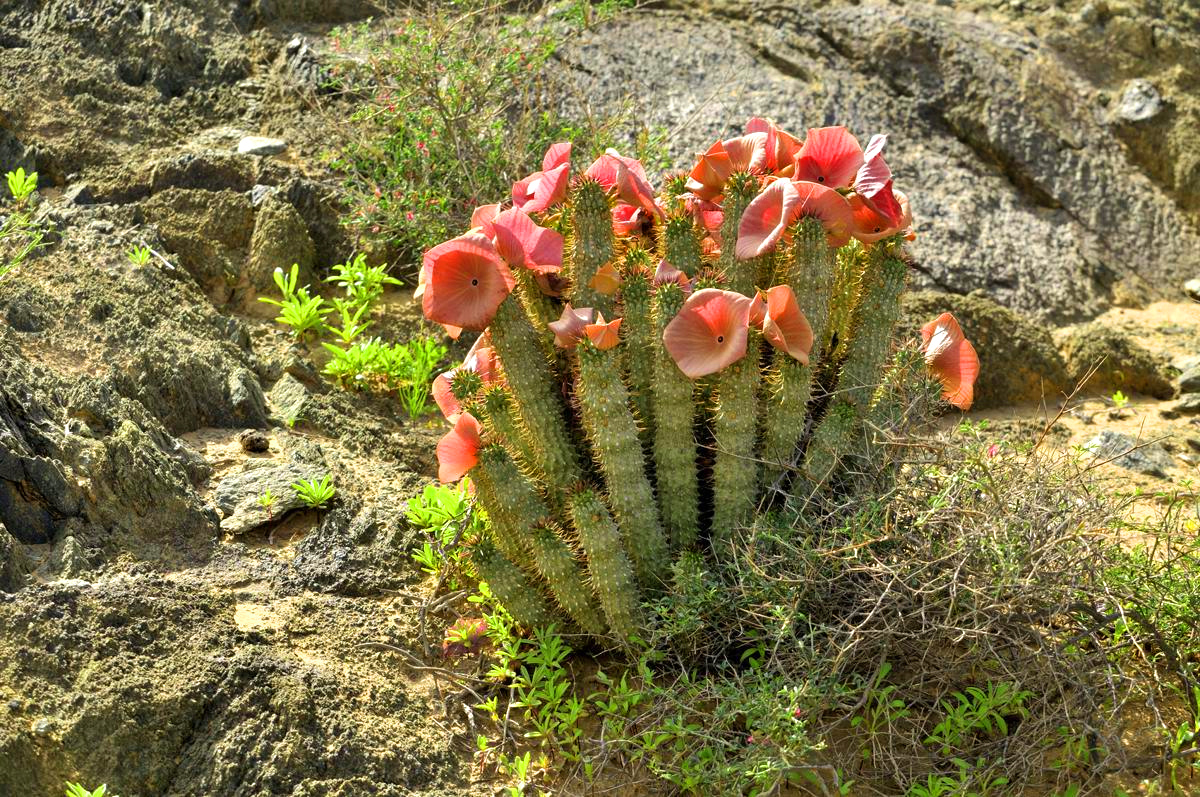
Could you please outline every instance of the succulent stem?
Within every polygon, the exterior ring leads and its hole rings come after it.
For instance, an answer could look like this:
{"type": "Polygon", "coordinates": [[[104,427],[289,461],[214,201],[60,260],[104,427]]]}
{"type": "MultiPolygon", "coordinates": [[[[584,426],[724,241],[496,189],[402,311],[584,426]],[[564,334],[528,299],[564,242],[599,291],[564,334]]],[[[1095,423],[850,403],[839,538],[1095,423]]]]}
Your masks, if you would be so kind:
{"type": "Polygon", "coordinates": [[[611,630],[622,640],[627,640],[641,629],[641,623],[637,588],[632,567],[623,549],[620,533],[607,508],[597,494],[590,490],[584,490],[572,496],[569,502],[572,521],[578,535],[580,544],[587,555],[591,583],[611,630]]]}

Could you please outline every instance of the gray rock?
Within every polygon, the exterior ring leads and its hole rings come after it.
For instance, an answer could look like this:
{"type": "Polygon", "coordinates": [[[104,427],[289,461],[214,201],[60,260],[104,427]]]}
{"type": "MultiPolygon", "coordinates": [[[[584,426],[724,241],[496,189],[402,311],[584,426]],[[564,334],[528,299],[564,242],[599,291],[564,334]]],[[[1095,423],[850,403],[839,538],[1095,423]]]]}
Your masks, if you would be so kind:
{"type": "Polygon", "coordinates": [[[1200,392],[1200,363],[1190,367],[1183,371],[1177,381],[1181,394],[1196,393],[1200,392]]]}
{"type": "Polygon", "coordinates": [[[228,380],[229,396],[229,404],[236,418],[243,420],[250,426],[262,428],[267,426],[267,418],[266,399],[257,378],[249,369],[239,368],[231,373],[228,380]]]}
{"type": "Polygon", "coordinates": [[[1187,281],[1183,285],[1183,289],[1186,295],[1193,300],[1200,301],[1200,279],[1192,279],[1187,281]]]}
{"type": "Polygon", "coordinates": [[[1185,441],[1189,448],[1196,452],[1200,452],[1200,438],[1194,437],[1188,437],[1185,441]]]}
{"type": "Polygon", "coordinates": [[[73,535],[67,535],[55,547],[48,564],[51,571],[61,579],[76,579],[90,572],[91,566],[83,546],[77,540],[73,535]]]}
{"type": "Polygon", "coordinates": [[[276,195],[265,197],[257,212],[245,272],[251,286],[260,294],[278,293],[273,276],[276,267],[287,270],[294,264],[300,265],[299,280],[301,285],[313,283],[316,279],[314,269],[316,258],[315,247],[303,219],[293,206],[276,195]]]}
{"type": "Polygon", "coordinates": [[[1171,455],[1157,443],[1142,444],[1136,438],[1110,430],[1105,430],[1084,445],[1085,450],[1090,451],[1097,460],[1109,460],[1113,464],[1136,472],[1167,479],[1169,469],[1175,465],[1171,455]]]}
{"type": "Polygon", "coordinates": [[[1179,415],[1195,415],[1200,414],[1200,392],[1184,394],[1171,408],[1179,415]]]}
{"type": "Polygon", "coordinates": [[[304,411],[310,399],[311,393],[300,380],[290,374],[284,374],[270,391],[270,401],[275,410],[277,416],[290,426],[303,417],[304,411]]]}
{"type": "Polygon", "coordinates": [[[1155,87],[1149,82],[1143,79],[1135,79],[1128,83],[1123,93],[1117,109],[1117,114],[1120,119],[1129,122],[1141,122],[1152,118],[1161,112],[1163,104],[1161,96],[1155,87]]]}
{"type": "Polygon", "coordinates": [[[76,184],[68,188],[63,194],[62,198],[64,203],[78,206],[94,204],[96,200],[90,186],[86,184],[76,184]]]}
{"type": "Polygon", "coordinates": [[[238,440],[243,450],[249,453],[267,453],[270,449],[270,437],[265,433],[256,429],[247,429],[238,434],[238,440]]]}
{"type": "Polygon", "coordinates": [[[1063,330],[1059,336],[1061,351],[1067,367],[1068,385],[1078,384],[1091,373],[1084,389],[1089,392],[1111,393],[1116,390],[1131,391],[1165,400],[1173,397],[1175,391],[1167,372],[1167,364],[1161,356],[1146,349],[1132,337],[1119,329],[1096,321],[1063,330]]]}
{"type": "Polygon", "coordinates": [[[259,184],[252,187],[250,194],[250,199],[253,207],[258,208],[266,198],[277,192],[277,187],[259,184]]]}
{"type": "Polygon", "coordinates": [[[277,519],[287,512],[305,506],[291,485],[302,479],[318,479],[326,474],[322,467],[298,463],[288,463],[280,465],[264,465],[227,476],[214,489],[214,501],[224,516],[221,522],[221,531],[233,535],[239,535],[277,519]],[[259,499],[269,490],[275,500],[269,510],[260,504],[259,499]]]}
{"type": "Polygon", "coordinates": [[[237,153],[245,155],[268,156],[283,153],[287,148],[287,142],[281,139],[256,136],[247,136],[240,140],[237,149],[237,153]]]}

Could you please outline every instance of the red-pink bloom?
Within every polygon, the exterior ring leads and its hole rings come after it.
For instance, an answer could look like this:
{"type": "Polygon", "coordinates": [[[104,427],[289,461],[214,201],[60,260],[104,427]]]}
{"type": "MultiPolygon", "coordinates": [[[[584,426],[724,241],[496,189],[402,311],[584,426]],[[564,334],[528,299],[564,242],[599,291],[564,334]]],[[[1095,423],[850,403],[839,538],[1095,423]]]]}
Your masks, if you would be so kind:
{"type": "Polygon", "coordinates": [[[794,179],[818,183],[831,188],[847,188],[851,186],[859,169],[864,163],[863,151],[854,136],[844,126],[809,129],[808,136],[796,157],[794,179]]]}
{"type": "Polygon", "coordinates": [[[852,228],[853,236],[864,243],[873,243],[896,234],[906,232],[911,235],[912,218],[907,197],[901,192],[896,191],[895,196],[899,218],[893,221],[878,211],[861,196],[857,194],[851,194],[848,199],[852,214],[852,228]]]}
{"type": "Polygon", "coordinates": [[[764,144],[764,168],[769,173],[775,174],[790,173],[794,167],[794,160],[802,145],[793,136],[778,128],[770,121],[756,117],[747,122],[746,133],[764,133],[766,137],[764,144]]]}
{"type": "Polygon", "coordinates": [[[610,148],[593,162],[585,172],[586,176],[597,181],[607,190],[616,190],[618,196],[622,201],[656,215],[661,213],[654,201],[654,192],[650,187],[644,168],[638,160],[621,156],[616,150],[610,148]]]}
{"type": "Polygon", "coordinates": [[[494,384],[500,380],[499,363],[490,344],[489,335],[485,332],[476,341],[461,364],[435,377],[431,390],[435,402],[447,420],[454,424],[462,410],[460,404],[453,394],[451,387],[454,376],[461,370],[473,371],[479,375],[484,384],[494,384]]]}
{"type": "Polygon", "coordinates": [[[457,481],[478,463],[478,451],[482,444],[482,430],[478,421],[469,413],[464,412],[457,419],[452,430],[442,437],[436,447],[439,464],[438,480],[447,483],[457,481]]]}
{"type": "Polygon", "coordinates": [[[858,171],[854,181],[854,190],[872,210],[886,218],[891,226],[895,226],[901,221],[902,211],[893,193],[891,169],[883,159],[882,152],[887,140],[886,135],[878,134],[873,136],[864,153],[864,162],[858,171]]]}
{"type": "Polygon", "coordinates": [[[569,179],[569,159],[572,145],[568,142],[551,145],[543,159],[542,169],[513,184],[512,195],[515,206],[529,213],[540,212],[566,199],[569,179]]]}
{"type": "Polygon", "coordinates": [[[680,311],[664,330],[663,341],[665,347],[683,373],[693,379],[717,372],[746,355],[749,316],[751,307],[751,298],[735,292],[709,288],[697,291],[689,297],[680,311]]]}
{"type": "Polygon", "coordinates": [[[471,232],[432,248],[424,254],[422,276],[424,287],[421,306],[427,319],[441,324],[479,331],[487,327],[499,306],[516,284],[513,275],[498,255],[491,241],[480,233],[471,232]]]}
{"type": "Polygon", "coordinates": [[[641,208],[624,202],[618,201],[612,209],[613,232],[619,236],[633,235],[641,231],[644,219],[644,213],[641,208]]]}
{"type": "Polygon", "coordinates": [[[958,409],[968,410],[973,402],[973,386],[979,371],[978,356],[972,344],[966,340],[958,323],[952,314],[944,313],[921,328],[923,343],[921,349],[930,370],[943,385],[943,398],[958,409]]]}
{"type": "Polygon", "coordinates": [[[708,151],[701,155],[689,175],[686,185],[687,190],[700,199],[713,202],[723,194],[725,183],[734,171],[729,156],[726,152],[722,141],[718,140],[708,151]]]}
{"type": "Polygon", "coordinates": [[[595,315],[593,308],[573,308],[568,302],[564,307],[559,320],[551,322],[547,325],[553,333],[556,346],[567,349],[573,348],[586,333],[586,327],[592,323],[595,315]]]}
{"type": "Polygon", "coordinates": [[[837,248],[848,242],[853,225],[853,215],[847,200],[836,191],[815,183],[780,179],[772,182],[749,203],[740,222],[736,253],[739,259],[755,257],[773,250],[790,225],[798,219],[806,217],[817,218],[826,230],[828,245],[837,248]]]}
{"type": "Polygon", "coordinates": [[[492,224],[501,211],[502,207],[499,203],[480,206],[473,211],[471,219],[471,227],[480,229],[485,236],[493,239],[495,234],[492,224]]]}
{"type": "Polygon", "coordinates": [[[619,328],[623,319],[618,318],[606,323],[601,313],[597,315],[596,323],[590,324],[585,327],[585,333],[593,345],[599,350],[608,350],[614,348],[619,342],[619,328]]]}
{"type": "Polygon", "coordinates": [[[690,288],[690,284],[686,274],[682,271],[673,267],[667,260],[661,259],[653,276],[653,284],[656,286],[672,283],[678,284],[687,293],[690,288]]]}
{"type": "Polygon", "coordinates": [[[556,231],[538,226],[523,210],[514,207],[497,215],[491,223],[496,251],[510,266],[518,267],[523,266],[537,273],[549,273],[561,270],[563,250],[563,236],[556,231]]]}
{"type": "Polygon", "coordinates": [[[788,354],[803,364],[808,366],[809,356],[814,340],[813,330],[797,303],[793,290],[789,285],[778,285],[767,291],[767,309],[762,325],[764,338],[776,348],[788,354]]]}
{"type": "Polygon", "coordinates": [[[760,290],[752,297],[752,303],[749,318],[749,325],[755,327],[761,327],[766,319],[768,308],[768,297],[766,293],[760,290]]]}
{"type": "Polygon", "coordinates": [[[702,228],[711,233],[719,230],[724,220],[724,212],[722,207],[714,202],[701,199],[691,194],[682,194],[685,209],[702,228]]]}

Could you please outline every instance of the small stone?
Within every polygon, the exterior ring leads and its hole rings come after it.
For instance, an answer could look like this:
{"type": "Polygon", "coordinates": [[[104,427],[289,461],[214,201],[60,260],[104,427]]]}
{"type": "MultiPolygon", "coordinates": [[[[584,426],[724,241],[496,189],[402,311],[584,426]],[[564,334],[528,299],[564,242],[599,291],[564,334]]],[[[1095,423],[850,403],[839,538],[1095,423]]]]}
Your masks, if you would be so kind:
{"type": "Polygon", "coordinates": [[[1084,449],[1091,452],[1097,459],[1111,461],[1112,464],[1137,472],[1162,478],[1167,478],[1169,469],[1175,464],[1172,458],[1158,443],[1144,444],[1136,438],[1110,430],[1105,430],[1084,445],[1084,449]]]}
{"type": "Polygon", "coordinates": [[[1183,290],[1188,297],[1194,300],[1200,301],[1200,279],[1192,279],[1184,283],[1183,290]]]}
{"type": "Polygon", "coordinates": [[[1194,437],[1190,437],[1185,439],[1185,443],[1195,452],[1200,452],[1200,438],[1194,437]]]}
{"type": "Polygon", "coordinates": [[[1107,412],[1107,417],[1111,420],[1123,420],[1132,417],[1132,413],[1126,409],[1114,409],[1107,412]]]}
{"type": "Polygon", "coordinates": [[[1183,453],[1177,458],[1190,465],[1195,465],[1200,462],[1200,456],[1190,453],[1183,453]]]}
{"type": "Polygon", "coordinates": [[[31,729],[34,734],[40,736],[48,736],[52,732],[53,724],[51,720],[46,718],[42,718],[35,721],[32,725],[31,729]]]}
{"type": "Polygon", "coordinates": [[[287,142],[281,139],[256,136],[246,136],[239,141],[237,152],[240,154],[262,156],[268,156],[283,153],[287,148],[287,142]]]}
{"type": "Polygon", "coordinates": [[[86,184],[77,184],[68,188],[63,194],[63,199],[64,203],[78,206],[87,205],[91,205],[95,203],[95,198],[90,187],[86,184]]]}
{"type": "Polygon", "coordinates": [[[1177,419],[1181,416],[1178,411],[1171,407],[1165,407],[1158,411],[1159,416],[1164,419],[1169,420],[1177,419]]]}
{"type": "Polygon", "coordinates": [[[21,700],[14,698],[7,701],[7,708],[12,713],[17,713],[21,711],[23,704],[21,700]]]}
{"type": "Polygon", "coordinates": [[[1196,365],[1188,369],[1181,374],[1178,380],[1180,392],[1184,394],[1200,392],[1200,365],[1196,365]]]}
{"type": "Polygon", "coordinates": [[[250,190],[250,197],[252,206],[258,208],[267,197],[275,193],[277,189],[275,187],[261,184],[257,184],[250,190]]]}
{"type": "Polygon", "coordinates": [[[1179,415],[1200,415],[1200,392],[1194,392],[1183,395],[1175,404],[1173,408],[1179,415]]]}
{"type": "Polygon", "coordinates": [[[238,440],[243,450],[250,453],[263,453],[270,450],[270,439],[267,434],[259,430],[247,429],[238,434],[238,440]]]}
{"type": "Polygon", "coordinates": [[[1128,83],[1122,95],[1117,111],[1118,117],[1127,122],[1141,122],[1152,118],[1161,112],[1163,103],[1160,95],[1155,87],[1145,79],[1135,79],[1128,83]]]}

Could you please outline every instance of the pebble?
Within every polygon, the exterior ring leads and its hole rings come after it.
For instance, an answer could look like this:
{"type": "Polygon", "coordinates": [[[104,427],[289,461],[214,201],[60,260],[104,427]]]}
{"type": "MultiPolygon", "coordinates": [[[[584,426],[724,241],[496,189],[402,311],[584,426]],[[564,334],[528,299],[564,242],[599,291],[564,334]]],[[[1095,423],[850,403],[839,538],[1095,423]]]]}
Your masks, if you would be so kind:
{"type": "Polygon", "coordinates": [[[1143,79],[1135,79],[1128,83],[1122,96],[1116,113],[1122,120],[1130,122],[1141,122],[1152,118],[1160,113],[1163,105],[1161,96],[1157,90],[1150,82],[1143,79]]]}
{"type": "Polygon", "coordinates": [[[1178,383],[1181,393],[1186,394],[1200,392],[1200,365],[1196,365],[1182,372],[1178,380],[1178,383]]]}
{"type": "Polygon", "coordinates": [[[1110,430],[1104,430],[1083,446],[1098,459],[1111,461],[1112,464],[1137,472],[1162,478],[1167,478],[1169,469],[1174,466],[1174,459],[1157,443],[1144,444],[1136,438],[1110,430]]]}
{"type": "Polygon", "coordinates": [[[247,136],[240,140],[237,149],[238,154],[265,156],[280,154],[287,149],[287,142],[281,139],[256,136],[247,136]]]}
{"type": "Polygon", "coordinates": [[[267,434],[259,430],[251,429],[247,429],[238,434],[238,440],[243,450],[250,453],[263,453],[270,450],[270,439],[267,434]]]}
{"type": "Polygon", "coordinates": [[[1174,411],[1181,415],[1196,415],[1200,414],[1200,392],[1186,393],[1177,401],[1173,407],[1174,411]]]}
{"type": "Polygon", "coordinates": [[[1200,452],[1200,438],[1194,437],[1190,437],[1185,439],[1185,443],[1195,452],[1200,452]]]}
{"type": "Polygon", "coordinates": [[[1200,301],[1200,279],[1192,279],[1184,283],[1183,288],[1185,294],[1190,298],[1194,300],[1200,301]]]}
{"type": "Polygon", "coordinates": [[[53,724],[51,720],[47,718],[42,718],[35,721],[32,725],[31,729],[34,734],[40,736],[48,736],[52,732],[53,724]]]}

